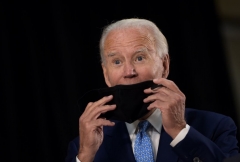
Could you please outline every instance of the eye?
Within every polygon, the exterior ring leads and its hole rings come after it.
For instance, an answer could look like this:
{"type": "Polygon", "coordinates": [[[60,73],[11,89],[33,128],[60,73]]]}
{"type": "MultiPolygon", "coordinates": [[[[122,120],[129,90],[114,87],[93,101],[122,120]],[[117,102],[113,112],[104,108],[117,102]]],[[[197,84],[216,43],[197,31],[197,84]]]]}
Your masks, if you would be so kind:
{"type": "Polygon", "coordinates": [[[137,56],[136,61],[142,61],[143,59],[143,57],[141,56],[137,56]]]}
{"type": "Polygon", "coordinates": [[[120,64],[120,60],[114,60],[114,64],[120,64]]]}

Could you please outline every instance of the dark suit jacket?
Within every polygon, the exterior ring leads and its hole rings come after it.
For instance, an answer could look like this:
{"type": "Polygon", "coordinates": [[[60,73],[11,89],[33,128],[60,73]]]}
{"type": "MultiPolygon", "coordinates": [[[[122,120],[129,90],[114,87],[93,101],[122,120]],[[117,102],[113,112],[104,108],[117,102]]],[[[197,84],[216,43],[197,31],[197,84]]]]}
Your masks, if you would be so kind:
{"type": "Polygon", "coordinates": [[[224,159],[223,162],[240,162],[240,154],[239,154],[235,155],[235,156],[224,159]]]}
{"type": "MultiPolygon", "coordinates": [[[[198,161],[199,158],[203,162],[220,162],[227,157],[233,156],[238,154],[238,149],[236,136],[237,130],[236,126],[231,118],[223,115],[212,112],[203,111],[192,109],[186,108],[185,114],[185,118],[187,122],[190,127],[189,131],[185,138],[181,141],[174,147],[170,146],[172,139],[162,128],[159,145],[157,157],[157,162],[173,162],[182,161],[187,162],[198,161]]],[[[104,127],[104,138],[103,142],[95,156],[95,162],[134,162],[135,160],[131,145],[130,138],[126,126],[124,122],[115,121],[115,126],[111,127],[104,127]]],[[[65,158],[66,162],[74,162],[76,158],[78,152],[79,142],[79,137],[78,137],[69,143],[68,151],[66,159],[65,158]]]]}

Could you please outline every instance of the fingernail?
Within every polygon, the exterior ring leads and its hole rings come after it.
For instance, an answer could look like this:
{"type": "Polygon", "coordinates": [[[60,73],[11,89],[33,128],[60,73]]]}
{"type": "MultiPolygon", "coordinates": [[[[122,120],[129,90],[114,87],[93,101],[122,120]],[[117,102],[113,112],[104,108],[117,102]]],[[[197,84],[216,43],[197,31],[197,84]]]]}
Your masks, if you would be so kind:
{"type": "Polygon", "coordinates": [[[155,91],[153,90],[158,90],[160,88],[164,86],[161,84],[156,84],[152,86],[151,89],[151,90],[155,91]]]}

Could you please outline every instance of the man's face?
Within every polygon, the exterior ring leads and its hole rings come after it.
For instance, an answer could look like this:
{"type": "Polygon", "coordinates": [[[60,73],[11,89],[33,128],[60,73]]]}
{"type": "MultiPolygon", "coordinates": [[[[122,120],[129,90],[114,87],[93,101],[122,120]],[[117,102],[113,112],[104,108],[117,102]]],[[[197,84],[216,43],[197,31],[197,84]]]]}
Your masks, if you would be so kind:
{"type": "Polygon", "coordinates": [[[106,39],[104,47],[104,62],[102,65],[106,84],[110,87],[121,84],[125,85],[138,83],[156,78],[167,77],[169,68],[169,60],[168,56],[161,58],[157,53],[155,47],[154,41],[153,39],[147,30],[141,30],[130,28],[123,30],[117,30],[110,32],[106,39]]]}

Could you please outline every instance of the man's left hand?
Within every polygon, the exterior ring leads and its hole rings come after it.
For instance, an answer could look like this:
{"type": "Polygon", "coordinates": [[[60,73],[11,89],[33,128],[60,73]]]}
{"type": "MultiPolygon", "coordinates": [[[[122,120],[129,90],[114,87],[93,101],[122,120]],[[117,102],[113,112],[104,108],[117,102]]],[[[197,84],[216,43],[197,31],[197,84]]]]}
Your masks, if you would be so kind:
{"type": "Polygon", "coordinates": [[[148,94],[153,94],[144,99],[144,103],[153,102],[148,106],[148,110],[150,110],[156,108],[160,109],[162,116],[162,123],[165,130],[170,136],[174,139],[182,129],[186,127],[186,122],[184,117],[185,111],[185,96],[176,85],[174,82],[164,78],[159,78],[161,79],[155,79],[152,81],[156,84],[160,84],[163,86],[153,89],[149,88],[144,90],[144,92],[148,94]]]}

